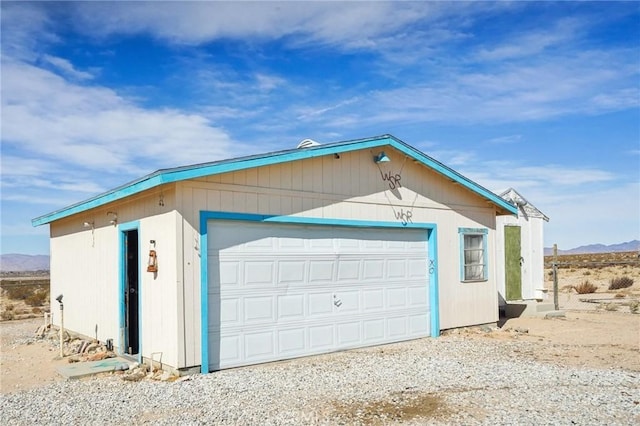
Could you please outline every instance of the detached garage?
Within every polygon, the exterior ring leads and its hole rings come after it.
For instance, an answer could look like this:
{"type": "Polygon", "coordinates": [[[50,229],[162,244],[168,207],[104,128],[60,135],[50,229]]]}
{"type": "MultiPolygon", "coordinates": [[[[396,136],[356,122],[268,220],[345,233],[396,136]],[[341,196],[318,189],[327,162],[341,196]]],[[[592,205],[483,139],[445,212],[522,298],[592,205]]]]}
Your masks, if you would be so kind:
{"type": "Polygon", "coordinates": [[[51,237],[51,294],[65,294],[65,328],[103,340],[112,339],[118,351],[141,359],[153,359],[181,372],[201,372],[438,335],[442,329],[496,322],[498,313],[495,252],[496,215],[516,215],[516,206],[390,135],[322,145],[306,141],[296,149],[159,171],[91,199],[34,219],[34,226],[49,224],[51,237]]]}

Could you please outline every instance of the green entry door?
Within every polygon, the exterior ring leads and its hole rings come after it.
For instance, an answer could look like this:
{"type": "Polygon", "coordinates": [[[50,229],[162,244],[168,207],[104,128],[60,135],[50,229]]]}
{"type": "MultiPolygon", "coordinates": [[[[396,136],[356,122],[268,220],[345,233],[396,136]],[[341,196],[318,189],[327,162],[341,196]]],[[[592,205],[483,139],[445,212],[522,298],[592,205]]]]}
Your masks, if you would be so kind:
{"type": "Polygon", "coordinates": [[[518,300],[522,299],[521,264],[521,226],[505,226],[504,230],[505,238],[505,266],[506,300],[518,300]]]}

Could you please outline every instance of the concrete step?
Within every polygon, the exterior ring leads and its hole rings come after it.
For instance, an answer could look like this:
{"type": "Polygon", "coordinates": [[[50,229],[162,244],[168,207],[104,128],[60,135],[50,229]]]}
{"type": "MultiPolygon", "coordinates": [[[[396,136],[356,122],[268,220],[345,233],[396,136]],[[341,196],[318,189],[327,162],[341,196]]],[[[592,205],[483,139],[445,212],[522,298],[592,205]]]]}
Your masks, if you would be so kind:
{"type": "Polygon", "coordinates": [[[554,303],[550,303],[542,302],[543,303],[538,302],[535,307],[537,312],[546,312],[555,310],[555,306],[554,303]]]}
{"type": "Polygon", "coordinates": [[[538,302],[534,300],[525,300],[521,301],[511,301],[502,307],[507,318],[545,316],[546,313],[554,311],[555,307],[553,303],[542,302],[538,302]]]}

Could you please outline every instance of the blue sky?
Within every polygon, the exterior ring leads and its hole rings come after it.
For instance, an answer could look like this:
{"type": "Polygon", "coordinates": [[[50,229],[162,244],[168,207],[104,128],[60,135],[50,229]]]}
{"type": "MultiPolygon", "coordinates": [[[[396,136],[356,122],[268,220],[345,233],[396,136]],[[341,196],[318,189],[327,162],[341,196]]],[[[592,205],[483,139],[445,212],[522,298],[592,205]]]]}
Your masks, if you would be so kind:
{"type": "Polygon", "coordinates": [[[592,243],[612,244],[640,238],[640,2],[523,2],[501,3],[391,2],[167,2],[67,3],[2,2],[2,155],[1,216],[2,253],[48,254],[48,226],[33,228],[30,219],[90,197],[158,169],[295,147],[302,138],[331,142],[390,133],[497,193],[512,186],[552,219],[545,227],[545,246],[557,243],[564,249],[592,243]]]}

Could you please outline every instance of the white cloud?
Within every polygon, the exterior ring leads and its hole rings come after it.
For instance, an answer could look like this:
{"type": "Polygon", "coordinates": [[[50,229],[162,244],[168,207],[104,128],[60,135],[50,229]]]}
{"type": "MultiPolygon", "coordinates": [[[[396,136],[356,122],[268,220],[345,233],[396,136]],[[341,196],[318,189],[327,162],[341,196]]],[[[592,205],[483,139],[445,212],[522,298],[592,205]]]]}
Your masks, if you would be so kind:
{"type": "Polygon", "coordinates": [[[387,90],[378,90],[362,94],[352,109],[353,119],[345,122],[344,113],[322,118],[323,122],[335,127],[356,123],[361,126],[377,123],[419,123],[434,122],[464,124],[537,121],[569,115],[586,114],[601,114],[640,106],[640,98],[637,83],[640,73],[635,63],[627,59],[634,56],[630,51],[613,49],[609,51],[592,51],[580,53],[571,58],[559,57],[536,61],[525,64],[496,67],[490,72],[450,72],[426,83],[410,84],[387,90]]]}
{"type": "Polygon", "coordinates": [[[37,156],[56,160],[82,168],[89,168],[115,173],[136,170],[135,175],[139,175],[140,167],[144,170],[213,160],[226,157],[231,150],[231,140],[224,130],[215,127],[203,116],[172,109],[143,109],[114,91],[103,87],[84,86],[71,83],[50,72],[27,64],[4,59],[2,76],[3,88],[2,105],[3,143],[11,144],[37,156]]]}
{"type": "Polygon", "coordinates": [[[46,54],[42,57],[43,61],[52,65],[66,75],[72,78],[79,80],[88,80],[93,79],[93,75],[90,73],[77,70],[75,68],[71,63],[71,62],[63,58],[53,56],[46,54]]]}
{"type": "Polygon", "coordinates": [[[176,43],[197,44],[221,38],[261,38],[276,39],[295,34],[299,44],[305,40],[356,47],[375,47],[375,37],[381,34],[388,34],[409,24],[425,19],[443,9],[442,5],[427,3],[358,2],[202,2],[180,3],[173,2],[161,3],[111,3],[107,4],[84,2],[75,4],[74,19],[80,30],[92,35],[100,37],[112,34],[126,34],[145,33],[176,43]]]}
{"type": "Polygon", "coordinates": [[[505,37],[506,42],[480,48],[475,55],[475,59],[481,61],[501,61],[513,59],[528,58],[534,55],[539,55],[548,48],[565,47],[572,41],[580,36],[580,32],[586,23],[582,22],[576,18],[567,18],[556,21],[552,21],[548,23],[548,27],[541,30],[520,33],[513,36],[505,37]]]}
{"type": "Polygon", "coordinates": [[[497,137],[489,139],[487,142],[491,144],[503,145],[506,144],[512,144],[520,142],[522,139],[522,135],[518,134],[514,134],[516,135],[510,135],[497,137]]]}
{"type": "Polygon", "coordinates": [[[552,219],[545,226],[545,245],[550,246],[557,242],[560,248],[567,249],[581,245],[597,243],[608,244],[618,243],[635,239],[640,239],[640,198],[640,183],[635,182],[599,190],[590,190],[586,189],[578,193],[560,194],[550,204],[542,201],[540,206],[532,201],[552,219]]]}

